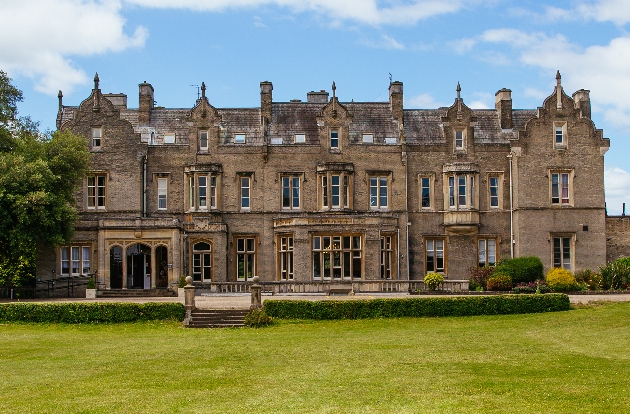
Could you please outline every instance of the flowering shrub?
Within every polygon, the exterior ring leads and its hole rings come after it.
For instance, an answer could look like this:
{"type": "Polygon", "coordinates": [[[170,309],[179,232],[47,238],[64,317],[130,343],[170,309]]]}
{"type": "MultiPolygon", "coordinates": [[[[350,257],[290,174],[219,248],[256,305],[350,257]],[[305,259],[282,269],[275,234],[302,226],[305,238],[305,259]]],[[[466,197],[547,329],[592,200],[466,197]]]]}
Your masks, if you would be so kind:
{"type": "Polygon", "coordinates": [[[603,290],[616,289],[623,289],[627,288],[630,281],[630,257],[624,257],[608,263],[604,266],[600,267],[600,271],[602,278],[603,290]]]}
{"type": "Polygon", "coordinates": [[[425,276],[424,281],[424,283],[426,287],[430,290],[437,290],[437,289],[441,283],[442,284],[444,281],[443,275],[436,273],[429,273],[425,276]]]}
{"type": "Polygon", "coordinates": [[[494,291],[506,291],[512,289],[512,280],[510,276],[505,274],[500,273],[496,273],[487,280],[487,290],[494,291]]]}
{"type": "Polygon", "coordinates": [[[603,280],[602,275],[593,271],[589,269],[585,269],[575,273],[575,277],[578,284],[582,285],[585,289],[594,290],[601,290],[603,287],[603,280]]]}
{"type": "Polygon", "coordinates": [[[520,293],[548,293],[551,291],[544,280],[538,280],[534,282],[528,282],[526,283],[522,282],[518,284],[513,288],[513,292],[517,294],[520,293]]]}
{"type": "Polygon", "coordinates": [[[470,267],[469,270],[469,290],[486,289],[487,279],[491,276],[494,271],[494,267],[470,267]]]}
{"type": "Polygon", "coordinates": [[[552,291],[559,292],[574,291],[580,289],[575,277],[572,272],[566,269],[560,268],[553,268],[547,273],[546,278],[546,282],[552,291]]]}

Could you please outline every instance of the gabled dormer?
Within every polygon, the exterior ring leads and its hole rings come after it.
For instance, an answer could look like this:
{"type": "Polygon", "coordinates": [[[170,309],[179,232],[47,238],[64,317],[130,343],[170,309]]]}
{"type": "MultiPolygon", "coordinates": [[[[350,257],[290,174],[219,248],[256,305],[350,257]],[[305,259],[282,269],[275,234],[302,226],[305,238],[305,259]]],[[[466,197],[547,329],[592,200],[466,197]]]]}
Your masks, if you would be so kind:
{"type": "Polygon", "coordinates": [[[332,88],[333,95],[328,104],[322,108],[316,118],[319,129],[320,141],[322,146],[332,153],[341,153],[343,147],[349,145],[349,127],[353,117],[344,105],[340,104],[336,96],[336,87],[333,81],[332,88]]]}
{"type": "Polygon", "coordinates": [[[456,90],[457,96],[453,105],[447,109],[446,115],[442,119],[442,123],[446,138],[447,152],[460,156],[465,156],[473,147],[474,127],[477,123],[477,119],[470,108],[466,106],[461,96],[461,87],[458,81],[456,90]]]}
{"type": "Polygon", "coordinates": [[[206,87],[204,82],[202,82],[201,91],[201,97],[197,100],[195,105],[187,115],[189,122],[193,122],[193,127],[191,131],[190,143],[195,143],[197,153],[211,153],[217,146],[219,138],[219,130],[222,122],[222,118],[215,107],[211,105],[206,95],[206,87]]]}

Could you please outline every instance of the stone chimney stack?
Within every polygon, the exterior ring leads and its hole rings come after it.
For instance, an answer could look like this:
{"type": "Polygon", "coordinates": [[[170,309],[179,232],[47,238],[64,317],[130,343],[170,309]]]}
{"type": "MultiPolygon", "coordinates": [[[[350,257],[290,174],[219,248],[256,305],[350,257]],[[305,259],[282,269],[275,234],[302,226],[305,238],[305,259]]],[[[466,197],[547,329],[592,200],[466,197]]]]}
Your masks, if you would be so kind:
{"type": "Polygon", "coordinates": [[[575,102],[575,107],[581,110],[581,116],[587,118],[591,119],[591,114],[590,91],[588,90],[580,89],[573,94],[573,98],[575,102]]]}
{"type": "Polygon", "coordinates": [[[260,83],[261,97],[261,124],[263,121],[267,125],[271,122],[272,114],[272,96],[273,86],[271,82],[265,81],[260,83]]]}
{"type": "Polygon", "coordinates": [[[499,116],[501,129],[513,129],[512,118],[512,105],[511,90],[504,88],[495,93],[495,107],[497,111],[499,116]]]}
{"type": "Polygon", "coordinates": [[[403,123],[403,83],[398,81],[390,82],[389,91],[389,99],[393,117],[399,122],[403,123]]]}
{"type": "Polygon", "coordinates": [[[149,125],[151,115],[151,111],[154,107],[154,89],[151,84],[147,84],[145,80],[142,84],[139,84],[139,98],[138,121],[139,125],[149,125]]]}
{"type": "Polygon", "coordinates": [[[307,93],[307,102],[310,103],[321,103],[325,104],[328,103],[329,99],[329,93],[324,90],[322,90],[319,92],[311,91],[307,93]]]}

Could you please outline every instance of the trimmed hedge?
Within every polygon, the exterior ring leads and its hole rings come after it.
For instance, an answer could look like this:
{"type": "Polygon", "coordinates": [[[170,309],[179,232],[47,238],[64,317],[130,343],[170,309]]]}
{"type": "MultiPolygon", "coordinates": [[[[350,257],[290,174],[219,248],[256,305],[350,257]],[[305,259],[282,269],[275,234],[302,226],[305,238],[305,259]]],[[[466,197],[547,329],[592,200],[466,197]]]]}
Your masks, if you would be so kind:
{"type": "Polygon", "coordinates": [[[380,318],[397,317],[431,317],[518,314],[547,312],[568,310],[570,306],[569,297],[565,294],[547,294],[543,295],[506,295],[428,298],[399,298],[387,299],[324,301],[282,300],[268,300],[264,302],[264,309],[267,315],[281,319],[308,319],[321,320],[344,319],[380,318]]]}
{"type": "Polygon", "coordinates": [[[114,323],[159,320],[173,319],[179,321],[183,321],[185,314],[185,307],[180,303],[74,303],[12,303],[0,304],[0,322],[65,323],[73,324],[84,323],[114,323]]]}
{"type": "Polygon", "coordinates": [[[522,257],[504,260],[496,265],[494,273],[502,273],[511,276],[513,284],[532,282],[543,278],[543,264],[540,258],[533,256],[529,256],[525,257],[522,257]]]}

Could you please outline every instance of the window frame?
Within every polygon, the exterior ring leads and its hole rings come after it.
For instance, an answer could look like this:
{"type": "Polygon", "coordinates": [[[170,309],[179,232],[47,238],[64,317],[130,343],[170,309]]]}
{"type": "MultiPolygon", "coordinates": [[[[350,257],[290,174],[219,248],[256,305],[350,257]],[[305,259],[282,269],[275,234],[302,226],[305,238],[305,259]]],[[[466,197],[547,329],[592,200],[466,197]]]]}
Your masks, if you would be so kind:
{"type": "Polygon", "coordinates": [[[467,146],[467,128],[453,128],[453,153],[465,153],[467,146]],[[458,141],[461,141],[461,145],[458,145],[458,141]],[[458,137],[458,134],[461,134],[461,137],[458,137]]]}
{"type": "Polygon", "coordinates": [[[362,133],[362,143],[366,143],[370,144],[374,143],[374,134],[372,133],[362,133]],[[366,139],[367,137],[367,141],[366,139]]]}
{"type": "Polygon", "coordinates": [[[234,235],[234,257],[236,281],[251,281],[257,273],[256,268],[257,270],[258,240],[258,235],[234,235]],[[239,255],[243,255],[243,272],[242,277],[239,273],[239,267],[240,259],[239,255]],[[251,264],[251,275],[246,275],[245,269],[248,269],[247,264],[251,264]],[[243,249],[240,249],[239,240],[243,240],[243,249]],[[250,240],[252,244],[250,245],[250,240]]]}
{"type": "Polygon", "coordinates": [[[92,126],[91,129],[91,143],[92,149],[100,149],[102,145],[102,137],[103,139],[102,132],[102,126],[92,126]],[[97,136],[96,137],[95,133],[98,132],[97,136]]]}
{"type": "Polygon", "coordinates": [[[245,144],[246,142],[246,134],[244,133],[238,132],[240,133],[234,133],[234,143],[237,144],[245,144]],[[241,137],[243,138],[240,138],[241,137]]]}
{"type": "Polygon", "coordinates": [[[380,267],[380,278],[384,280],[393,280],[397,279],[397,255],[396,244],[397,238],[395,233],[383,232],[380,236],[380,251],[379,249],[380,257],[379,261],[380,267]]]}
{"type": "Polygon", "coordinates": [[[156,185],[157,187],[157,209],[162,211],[167,210],[168,184],[168,178],[164,177],[158,177],[156,185]],[[160,185],[161,183],[165,184],[161,187],[160,185]]]}
{"type": "Polygon", "coordinates": [[[187,179],[186,192],[186,210],[190,212],[199,211],[209,211],[218,209],[220,181],[220,174],[212,172],[198,171],[200,172],[191,172],[186,174],[187,179]],[[204,178],[206,183],[203,187],[200,184],[200,178],[204,178]],[[205,188],[205,196],[201,196],[200,188],[205,188]],[[203,197],[205,202],[205,206],[201,206],[201,197],[203,197]]]}
{"type": "Polygon", "coordinates": [[[391,172],[380,172],[376,173],[372,173],[368,175],[368,192],[369,196],[368,203],[370,210],[391,210],[391,204],[390,190],[391,180],[391,172]],[[385,190],[385,204],[383,204],[383,187],[385,190]],[[373,203],[374,200],[377,203],[373,203]]]}
{"type": "Polygon", "coordinates": [[[294,143],[306,143],[306,134],[304,133],[298,133],[294,134],[294,143]],[[302,138],[297,138],[300,137],[302,138]]]}
{"type": "Polygon", "coordinates": [[[500,241],[499,237],[495,236],[480,236],[475,238],[476,246],[476,250],[477,256],[476,263],[476,267],[480,268],[483,267],[495,266],[499,262],[500,258],[500,241]],[[490,261],[491,256],[490,252],[490,248],[491,244],[494,244],[494,262],[490,261]],[[482,259],[481,257],[483,251],[483,266],[482,263],[482,259]],[[483,249],[480,247],[483,242],[483,249]]]}
{"type": "Polygon", "coordinates": [[[419,210],[424,211],[434,211],[434,186],[435,176],[432,174],[419,174],[418,179],[419,210]],[[429,198],[428,199],[428,206],[425,206],[425,198],[429,198]],[[426,187],[428,193],[426,197],[424,191],[426,187]],[[425,181],[427,182],[427,186],[425,186],[425,181]]]}
{"type": "Polygon", "coordinates": [[[560,149],[564,150],[568,148],[567,121],[553,121],[553,147],[556,149],[560,149]],[[560,134],[561,139],[558,143],[558,128],[560,128],[561,136],[560,134]]]}
{"type": "Polygon", "coordinates": [[[330,128],[328,133],[329,141],[329,148],[332,150],[340,150],[340,138],[341,133],[340,132],[340,128],[330,128]],[[334,138],[333,135],[337,135],[334,138]]]}
{"type": "Polygon", "coordinates": [[[277,275],[276,279],[279,281],[290,281],[294,280],[294,236],[291,232],[290,234],[279,234],[277,237],[277,275]]]}
{"type": "Polygon", "coordinates": [[[444,173],[445,198],[444,202],[446,210],[455,211],[463,211],[474,210],[478,208],[478,181],[479,173],[462,172],[460,173],[444,173]],[[464,194],[460,194],[463,188],[464,194]],[[464,180],[462,186],[462,178],[464,180]],[[463,199],[464,204],[461,203],[463,199]]]}
{"type": "Polygon", "coordinates": [[[365,236],[361,233],[327,233],[317,233],[311,234],[311,274],[312,280],[319,281],[362,280],[364,277],[365,254],[364,256],[365,236]],[[339,244],[337,248],[334,243],[338,238],[339,244]],[[317,276],[316,270],[319,269],[319,276],[317,276]],[[355,247],[358,239],[359,247],[355,247]],[[327,271],[328,276],[324,275],[327,271]],[[329,267],[326,269],[327,263],[329,267]]]}
{"type": "Polygon", "coordinates": [[[90,244],[76,243],[58,247],[58,268],[60,277],[74,277],[91,274],[92,264],[91,266],[92,254],[92,245],[90,244]],[[78,263],[77,268],[77,272],[73,272],[75,262],[78,263]],[[75,260],[73,254],[76,248],[78,256],[75,260]],[[64,262],[67,263],[67,272],[64,273],[64,262]],[[67,259],[64,259],[64,251],[67,251],[67,259]],[[85,262],[87,262],[87,272],[84,272],[85,268],[85,262]],[[88,255],[87,260],[85,256],[86,251],[88,255]]]}
{"type": "Polygon", "coordinates": [[[425,275],[429,273],[434,273],[447,274],[447,254],[448,256],[447,248],[448,246],[446,237],[425,236],[427,237],[423,237],[424,251],[424,265],[425,275]],[[429,269],[429,253],[432,253],[433,261],[433,269],[429,269]],[[439,257],[438,252],[441,252],[442,268],[438,267],[438,261],[439,257]],[[441,244],[442,250],[437,249],[438,244],[441,244]],[[431,243],[431,249],[428,247],[431,243]]]}
{"type": "Polygon", "coordinates": [[[575,268],[575,233],[550,233],[551,261],[552,268],[563,268],[573,272],[575,268]],[[567,247],[566,244],[568,244],[568,267],[564,267],[567,262],[567,258],[564,257],[566,252],[567,247]],[[556,241],[558,241],[558,246],[556,246],[556,241]],[[559,257],[556,256],[558,252],[559,257]],[[558,247],[560,251],[557,251],[558,247]],[[556,260],[559,259],[559,262],[556,260]]]}
{"type": "Polygon", "coordinates": [[[487,180],[487,194],[488,210],[503,210],[503,172],[489,172],[487,180]],[[497,205],[495,206],[491,205],[494,197],[496,199],[497,205]],[[496,186],[491,185],[493,180],[496,180],[496,186]],[[496,188],[496,195],[493,195],[493,188],[496,188]]]}
{"type": "Polygon", "coordinates": [[[302,190],[301,190],[303,178],[302,174],[283,173],[280,177],[281,189],[281,206],[282,210],[295,210],[293,211],[301,210],[302,204],[301,198],[302,196],[302,190]],[[288,192],[288,205],[285,205],[285,187],[288,192]],[[287,182],[287,186],[285,186],[285,179],[287,182]],[[295,192],[296,188],[297,190],[297,198],[295,192]],[[297,179],[297,188],[295,185],[297,179]],[[297,205],[294,204],[297,199],[297,205]]]}
{"type": "Polygon", "coordinates": [[[252,187],[252,175],[239,174],[238,177],[239,199],[239,206],[241,211],[251,211],[252,187]],[[244,184],[246,179],[247,185],[245,186],[244,184]],[[245,196],[245,189],[247,193],[245,196]],[[245,204],[245,199],[247,201],[245,204]]]}
{"type": "Polygon", "coordinates": [[[107,206],[107,173],[88,173],[86,176],[86,210],[106,210],[107,206]]]}
{"type": "Polygon", "coordinates": [[[208,152],[209,150],[209,130],[205,129],[204,130],[200,130],[198,131],[198,135],[199,151],[202,152],[208,152]],[[205,140],[205,146],[203,145],[205,140]],[[205,134],[205,139],[204,137],[205,134]]]}
{"type": "Polygon", "coordinates": [[[564,169],[553,169],[549,171],[549,199],[552,207],[573,207],[574,205],[573,180],[574,176],[574,170],[564,169]],[[567,193],[565,198],[563,191],[566,187],[567,193]],[[557,176],[557,182],[554,183],[554,176],[557,176]],[[564,181],[564,177],[566,177],[566,184],[564,181]],[[554,197],[554,189],[556,194],[554,197]],[[557,202],[553,200],[557,198],[557,202]]]}
{"type": "Polygon", "coordinates": [[[354,173],[346,171],[329,170],[318,173],[318,201],[320,210],[336,210],[351,209],[353,204],[352,194],[353,190],[353,182],[352,177],[354,173]],[[338,194],[336,195],[332,185],[338,186],[338,194]],[[338,177],[338,184],[333,184],[333,177],[338,177]],[[333,204],[335,196],[338,198],[338,204],[333,204]]]}
{"type": "Polygon", "coordinates": [[[213,275],[214,265],[213,244],[211,241],[204,239],[194,240],[190,245],[191,261],[190,259],[191,274],[193,278],[193,282],[212,282],[214,279],[213,275]],[[202,243],[209,244],[209,249],[205,250],[195,250],[195,246],[202,243]],[[199,255],[199,265],[195,267],[195,255],[199,255]],[[205,260],[207,256],[209,259],[209,265],[206,265],[205,260]],[[197,281],[196,277],[197,273],[199,277],[197,281]],[[206,278],[207,274],[209,274],[210,278],[206,278]],[[194,270],[198,267],[198,271],[194,270]],[[209,272],[205,272],[207,268],[209,272]]]}
{"type": "Polygon", "coordinates": [[[176,133],[172,132],[170,132],[164,134],[163,143],[166,144],[175,144],[176,142],[176,133]],[[169,139],[167,139],[168,137],[172,137],[172,141],[169,139]]]}

